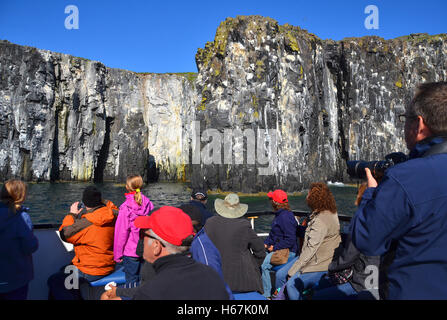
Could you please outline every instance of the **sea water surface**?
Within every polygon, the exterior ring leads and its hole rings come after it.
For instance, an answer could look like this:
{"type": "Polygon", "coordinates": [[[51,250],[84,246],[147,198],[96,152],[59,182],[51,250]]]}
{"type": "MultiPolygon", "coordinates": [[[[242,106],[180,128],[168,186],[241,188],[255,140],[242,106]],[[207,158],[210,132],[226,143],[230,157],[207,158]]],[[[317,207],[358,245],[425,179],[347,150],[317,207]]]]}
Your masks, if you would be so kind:
{"type": "MultiPolygon", "coordinates": [[[[82,191],[93,183],[83,182],[71,182],[45,183],[28,183],[28,194],[24,206],[29,207],[29,213],[34,225],[39,224],[61,224],[65,215],[69,213],[71,204],[82,199],[82,191]]],[[[144,186],[141,191],[152,201],[156,209],[164,205],[178,206],[189,201],[191,190],[187,183],[151,183],[144,186]]],[[[357,187],[337,183],[328,185],[336,200],[338,214],[352,216],[356,209],[354,203],[357,191],[357,187]]],[[[106,183],[97,183],[96,185],[101,191],[104,199],[110,200],[118,207],[124,202],[126,190],[124,184],[106,183]]],[[[246,216],[250,216],[250,212],[268,211],[272,210],[268,196],[248,196],[240,195],[240,202],[248,204],[249,208],[246,216]]],[[[292,210],[301,211],[309,211],[305,199],[307,193],[306,191],[299,195],[289,195],[289,203],[292,210]]],[[[271,222],[274,214],[261,216],[255,220],[255,230],[260,233],[269,232],[271,222]]],[[[225,194],[209,194],[207,205],[208,209],[215,214],[214,199],[219,198],[224,199],[225,194]]]]}

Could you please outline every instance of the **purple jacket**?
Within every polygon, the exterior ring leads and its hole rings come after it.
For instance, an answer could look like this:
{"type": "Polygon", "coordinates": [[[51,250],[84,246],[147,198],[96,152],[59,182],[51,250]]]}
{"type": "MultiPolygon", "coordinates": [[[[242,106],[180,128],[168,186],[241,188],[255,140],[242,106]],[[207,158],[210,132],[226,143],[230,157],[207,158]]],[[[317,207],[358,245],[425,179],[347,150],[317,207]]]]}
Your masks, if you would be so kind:
{"type": "Polygon", "coordinates": [[[140,207],[135,201],[133,193],[126,196],[126,201],[119,207],[119,214],[115,224],[114,245],[114,260],[118,262],[124,256],[137,257],[136,250],[139,238],[139,228],[136,228],[133,223],[136,217],[148,215],[150,211],[154,209],[154,206],[148,198],[142,194],[142,203],[140,207]]]}

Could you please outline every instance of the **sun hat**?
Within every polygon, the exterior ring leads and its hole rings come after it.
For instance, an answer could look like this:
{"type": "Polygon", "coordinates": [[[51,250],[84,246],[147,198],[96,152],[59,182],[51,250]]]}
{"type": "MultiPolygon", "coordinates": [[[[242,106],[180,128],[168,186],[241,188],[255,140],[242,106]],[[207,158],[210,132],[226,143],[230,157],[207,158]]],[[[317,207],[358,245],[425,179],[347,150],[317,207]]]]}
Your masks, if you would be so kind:
{"type": "Polygon", "coordinates": [[[266,195],[274,201],[278,203],[286,203],[288,202],[287,193],[282,190],[278,189],[273,192],[270,192],[266,195]]]}
{"type": "Polygon", "coordinates": [[[214,204],[216,212],[220,215],[227,218],[238,218],[242,216],[246,213],[248,209],[248,205],[239,202],[239,198],[237,194],[231,193],[226,196],[224,200],[220,199],[216,199],[214,204]]]}
{"type": "Polygon", "coordinates": [[[136,218],[134,222],[135,227],[142,229],[150,229],[162,239],[176,246],[186,245],[190,245],[194,233],[191,218],[179,208],[168,206],[164,206],[154,212],[149,216],[141,216],[136,218]]]}

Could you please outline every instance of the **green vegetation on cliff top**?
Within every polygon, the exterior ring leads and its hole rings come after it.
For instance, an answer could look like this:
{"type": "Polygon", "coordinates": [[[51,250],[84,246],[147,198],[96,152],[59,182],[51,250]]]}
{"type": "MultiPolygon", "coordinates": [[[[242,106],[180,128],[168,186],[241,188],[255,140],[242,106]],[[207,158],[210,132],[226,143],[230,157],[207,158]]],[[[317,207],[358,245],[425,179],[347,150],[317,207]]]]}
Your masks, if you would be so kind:
{"type": "Polygon", "coordinates": [[[379,42],[383,44],[383,51],[388,52],[391,46],[397,42],[406,42],[412,45],[416,45],[420,43],[430,43],[447,40],[447,34],[430,35],[426,33],[412,34],[409,35],[387,40],[377,36],[368,36],[356,38],[350,37],[345,38],[339,41],[327,40],[322,40],[315,35],[297,26],[293,26],[288,24],[278,25],[278,22],[272,18],[259,16],[236,16],[236,18],[229,17],[219,25],[213,42],[207,42],[204,48],[199,48],[196,55],[196,60],[199,67],[208,68],[211,61],[215,58],[224,58],[225,52],[230,33],[240,28],[245,33],[254,33],[259,45],[259,41],[265,34],[265,30],[269,29],[283,36],[286,46],[299,54],[300,48],[299,41],[317,42],[326,41],[331,41],[335,43],[346,42],[353,42],[362,47],[368,47],[373,51],[377,51],[377,48],[371,46],[371,44],[379,42]]]}

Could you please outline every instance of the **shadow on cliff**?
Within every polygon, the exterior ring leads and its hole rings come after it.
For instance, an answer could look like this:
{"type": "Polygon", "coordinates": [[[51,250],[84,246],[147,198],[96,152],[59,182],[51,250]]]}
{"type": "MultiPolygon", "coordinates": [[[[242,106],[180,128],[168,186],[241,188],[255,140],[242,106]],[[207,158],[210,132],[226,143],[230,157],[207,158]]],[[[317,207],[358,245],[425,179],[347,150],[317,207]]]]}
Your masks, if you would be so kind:
{"type": "Polygon", "coordinates": [[[153,183],[158,181],[159,177],[159,169],[156,164],[155,158],[153,155],[149,154],[148,158],[147,167],[147,183],[153,183]]]}

